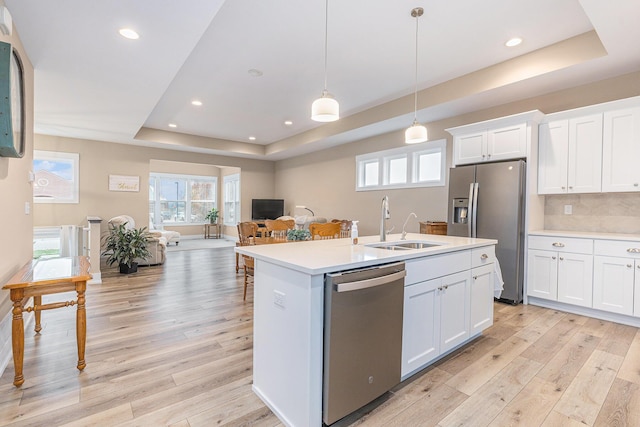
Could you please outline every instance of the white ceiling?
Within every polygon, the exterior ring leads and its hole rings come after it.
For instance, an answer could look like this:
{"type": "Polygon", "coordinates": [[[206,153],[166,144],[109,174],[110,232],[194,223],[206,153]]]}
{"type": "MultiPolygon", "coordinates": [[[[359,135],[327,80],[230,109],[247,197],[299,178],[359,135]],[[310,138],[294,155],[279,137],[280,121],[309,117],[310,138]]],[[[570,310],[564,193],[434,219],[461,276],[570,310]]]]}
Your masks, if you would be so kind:
{"type": "Polygon", "coordinates": [[[409,15],[412,8],[420,6],[426,10],[419,22],[419,120],[423,123],[640,69],[640,26],[636,23],[640,10],[639,0],[468,0],[448,1],[400,0],[330,0],[328,22],[328,89],[340,103],[341,121],[324,125],[310,120],[310,105],[323,89],[325,2],[321,0],[191,0],[179,3],[174,0],[53,1],[31,0],[4,0],[35,70],[35,127],[36,133],[275,160],[407,127],[412,121],[415,60],[415,19],[409,15]],[[454,93],[441,98],[425,99],[436,85],[458,87],[451,81],[594,30],[604,46],[607,55],[588,55],[559,66],[531,71],[473,91],[454,93]],[[127,26],[141,33],[137,42],[120,37],[117,30],[127,26]],[[525,42],[514,49],[503,45],[512,36],[521,36],[525,42]],[[262,77],[251,77],[249,69],[260,69],[262,77]],[[194,98],[204,102],[200,108],[190,104],[194,98]],[[284,120],[293,120],[293,126],[284,126],[284,120]]]}

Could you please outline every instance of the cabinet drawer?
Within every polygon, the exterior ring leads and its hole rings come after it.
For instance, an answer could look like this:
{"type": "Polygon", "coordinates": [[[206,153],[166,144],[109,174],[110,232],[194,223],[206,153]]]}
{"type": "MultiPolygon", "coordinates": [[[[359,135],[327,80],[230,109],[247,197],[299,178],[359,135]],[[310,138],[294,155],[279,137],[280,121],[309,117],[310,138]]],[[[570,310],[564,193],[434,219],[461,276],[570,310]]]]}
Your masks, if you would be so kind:
{"type": "Polygon", "coordinates": [[[456,252],[409,260],[405,262],[406,275],[405,280],[405,286],[462,271],[471,269],[471,250],[465,250],[456,252]]]}
{"type": "Polygon", "coordinates": [[[631,241],[600,240],[599,240],[594,240],[594,253],[597,255],[617,257],[623,257],[640,259],[640,241],[635,242],[631,241]]]}
{"type": "Polygon", "coordinates": [[[472,268],[474,268],[493,263],[495,260],[495,245],[483,247],[480,248],[472,249],[472,268]]]}
{"type": "Polygon", "coordinates": [[[544,236],[530,235],[528,241],[528,249],[549,250],[561,252],[567,252],[587,254],[593,254],[593,240],[591,239],[574,238],[558,236],[544,236]]]}

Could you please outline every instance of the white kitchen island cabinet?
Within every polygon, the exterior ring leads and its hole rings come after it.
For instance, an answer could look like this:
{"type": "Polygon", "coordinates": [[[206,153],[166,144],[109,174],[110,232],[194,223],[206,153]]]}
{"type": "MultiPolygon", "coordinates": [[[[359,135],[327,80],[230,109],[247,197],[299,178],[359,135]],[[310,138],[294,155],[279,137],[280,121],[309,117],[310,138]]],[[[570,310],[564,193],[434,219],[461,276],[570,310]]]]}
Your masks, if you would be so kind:
{"type": "MultiPolygon", "coordinates": [[[[403,335],[417,338],[407,348],[403,342],[402,373],[416,372],[454,348],[464,344],[481,332],[482,327],[474,329],[471,321],[472,305],[477,303],[483,307],[479,312],[486,312],[487,305],[493,303],[493,287],[484,297],[472,292],[472,250],[495,246],[495,240],[434,235],[408,234],[407,241],[429,241],[438,245],[424,249],[388,250],[367,246],[378,242],[379,238],[372,236],[361,237],[359,245],[352,245],[350,239],[339,239],[270,245],[236,247],[237,252],[255,257],[254,296],[253,390],[286,426],[322,426],[324,318],[324,286],[326,274],[402,261],[406,261],[406,273],[403,319],[413,319],[410,325],[403,321],[403,335]],[[411,358],[410,354],[423,353],[406,368],[404,363],[411,358]]],[[[387,241],[400,241],[400,235],[389,235],[387,241]]]]}

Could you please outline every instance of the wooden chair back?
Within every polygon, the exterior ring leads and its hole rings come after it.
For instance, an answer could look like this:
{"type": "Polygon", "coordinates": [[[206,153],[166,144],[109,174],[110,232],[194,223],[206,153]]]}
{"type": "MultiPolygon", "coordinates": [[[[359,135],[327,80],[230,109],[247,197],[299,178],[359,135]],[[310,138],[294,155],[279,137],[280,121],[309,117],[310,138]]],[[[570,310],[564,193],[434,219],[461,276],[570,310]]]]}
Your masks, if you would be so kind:
{"type": "Polygon", "coordinates": [[[310,230],[312,240],[321,239],[328,239],[339,238],[340,234],[340,223],[331,222],[329,223],[311,223],[309,226],[309,232],[310,230]]]}
{"type": "Polygon", "coordinates": [[[253,222],[241,222],[237,224],[238,232],[238,242],[239,246],[253,245],[255,242],[254,240],[258,233],[258,227],[257,223],[253,222]]]}
{"type": "Polygon", "coordinates": [[[331,222],[340,224],[340,237],[343,238],[349,238],[351,232],[352,222],[353,221],[349,220],[332,219],[332,221],[331,222]]]}
{"type": "Polygon", "coordinates": [[[267,230],[267,234],[272,237],[282,238],[286,238],[287,231],[295,228],[295,220],[265,220],[265,226],[267,230]]]}

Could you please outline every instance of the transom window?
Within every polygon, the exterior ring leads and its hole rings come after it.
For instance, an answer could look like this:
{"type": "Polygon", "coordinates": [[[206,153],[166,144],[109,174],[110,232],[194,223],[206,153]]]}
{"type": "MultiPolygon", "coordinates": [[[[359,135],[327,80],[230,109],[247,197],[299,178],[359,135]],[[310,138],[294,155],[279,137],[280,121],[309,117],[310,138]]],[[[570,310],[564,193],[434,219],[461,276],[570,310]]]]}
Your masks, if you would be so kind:
{"type": "Polygon", "coordinates": [[[446,139],[435,141],[361,155],[356,157],[356,168],[357,174],[356,191],[363,191],[396,188],[445,186],[446,144],[446,139]]]}
{"type": "Polygon", "coordinates": [[[240,173],[224,176],[223,180],[224,184],[224,214],[223,221],[224,225],[235,226],[240,220],[240,173]]]}
{"type": "Polygon", "coordinates": [[[150,221],[157,225],[166,224],[201,224],[205,222],[205,217],[208,211],[217,206],[216,200],[217,186],[217,177],[152,173],[149,179],[149,205],[150,221]]]}

